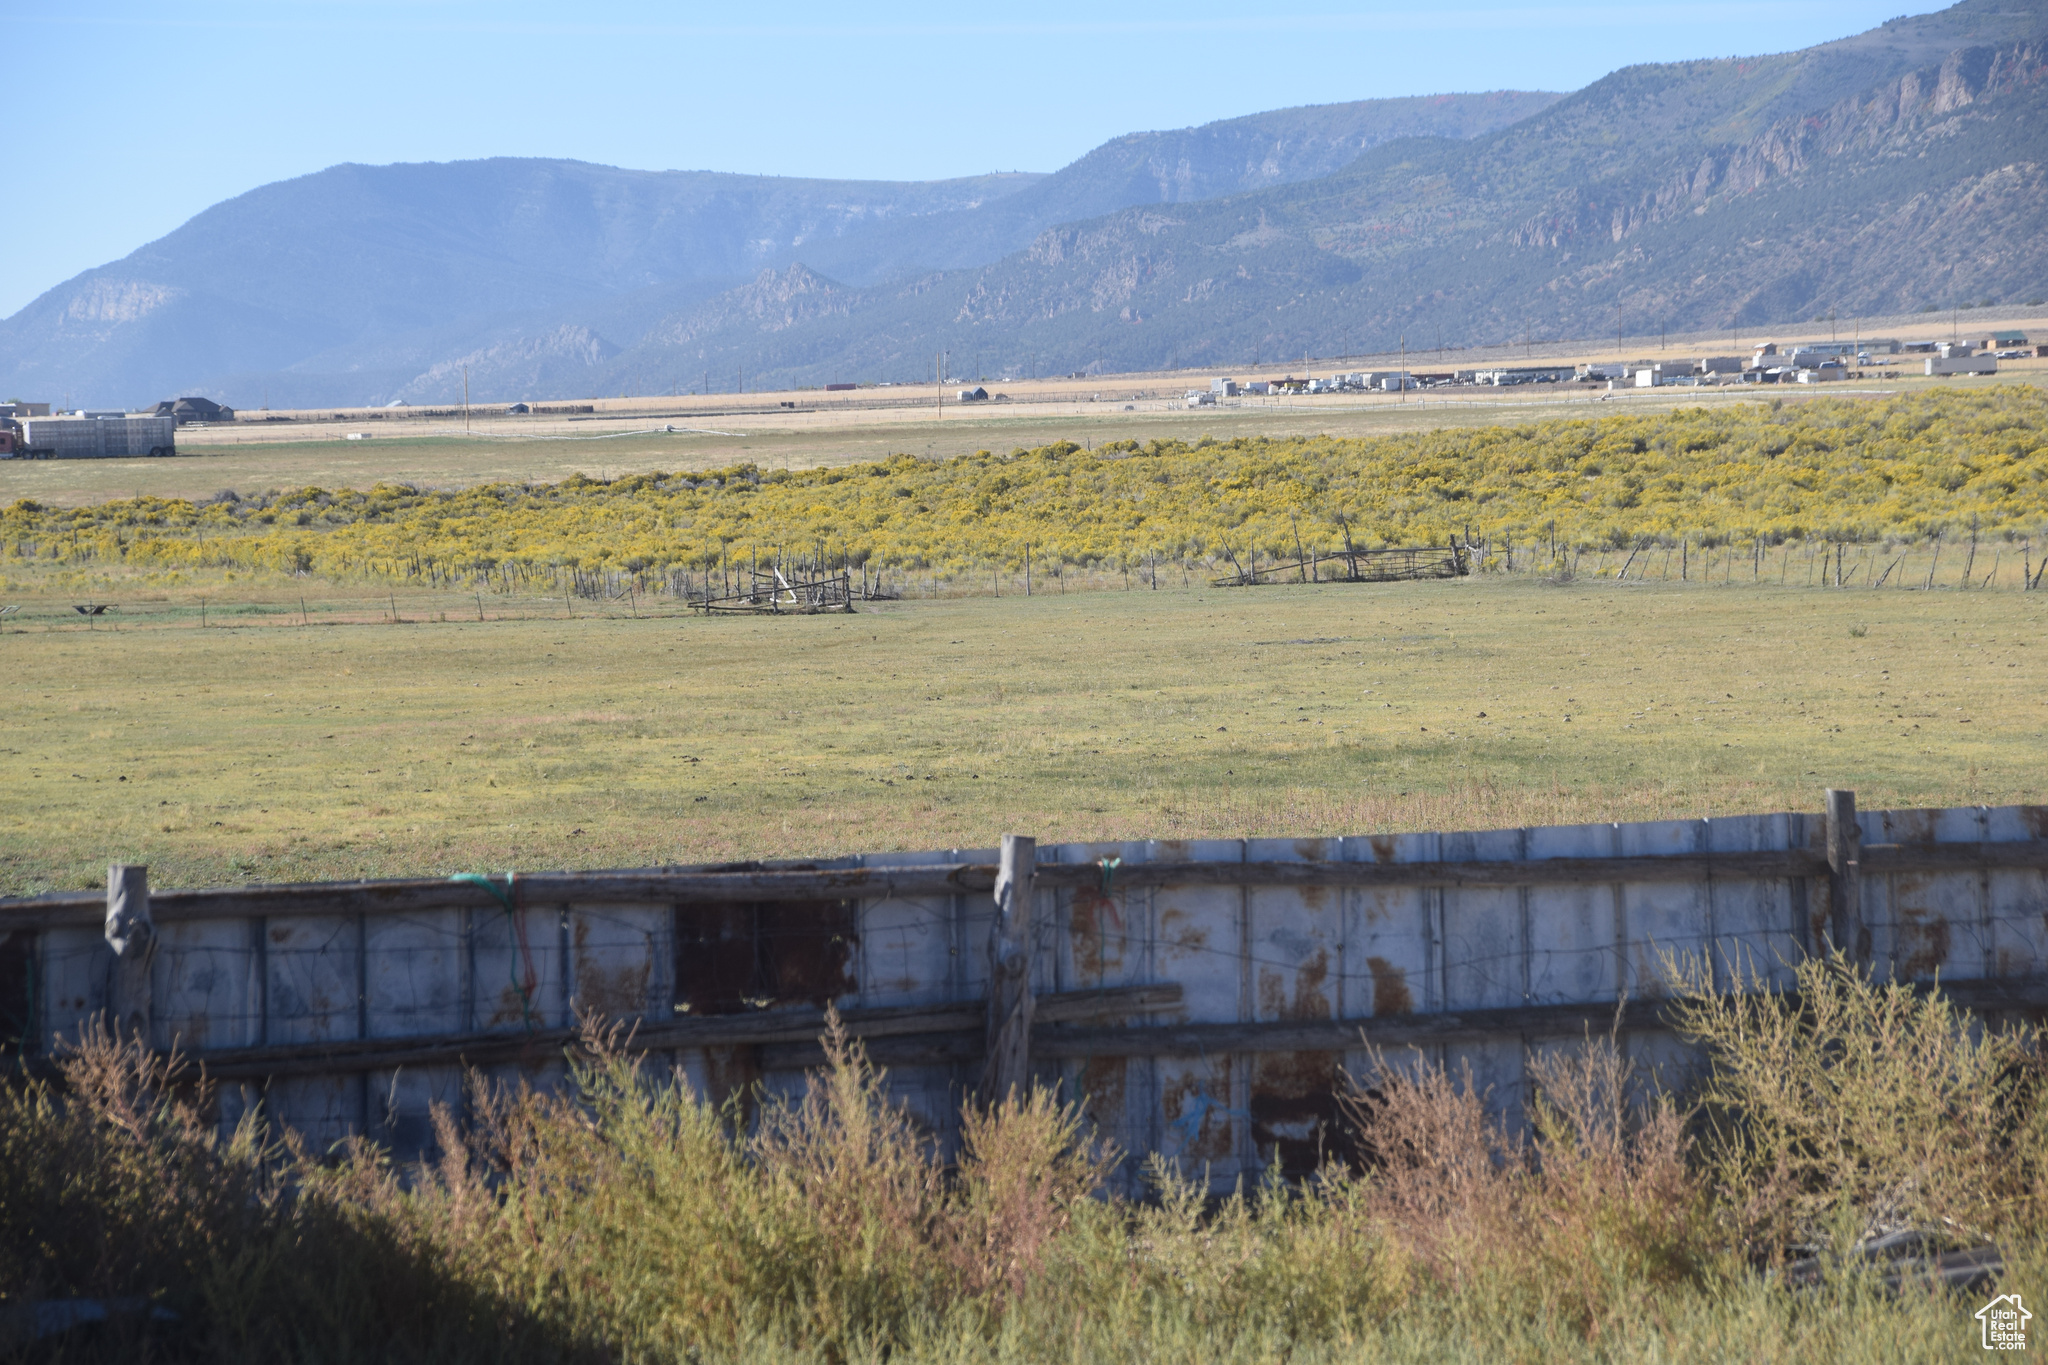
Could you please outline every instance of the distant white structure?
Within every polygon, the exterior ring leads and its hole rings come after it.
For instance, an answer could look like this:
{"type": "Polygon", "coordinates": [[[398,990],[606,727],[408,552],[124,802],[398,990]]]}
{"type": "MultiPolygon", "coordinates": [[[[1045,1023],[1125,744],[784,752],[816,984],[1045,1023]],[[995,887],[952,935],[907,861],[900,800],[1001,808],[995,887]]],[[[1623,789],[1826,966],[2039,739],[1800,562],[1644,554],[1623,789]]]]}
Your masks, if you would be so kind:
{"type": "Polygon", "coordinates": [[[1848,368],[1838,361],[1826,361],[1810,367],[1799,368],[1793,376],[1794,382],[1802,384],[1812,384],[1845,380],[1848,376],[1848,368]]]}
{"type": "Polygon", "coordinates": [[[1237,397],[1239,392],[1237,382],[1231,378],[1215,378],[1211,380],[1210,393],[1217,397],[1237,397]]]}
{"type": "Polygon", "coordinates": [[[1926,360],[1924,373],[1928,376],[1951,376],[1961,374],[1996,374],[1999,365],[1995,355],[1977,353],[1971,343],[1941,343],[1937,348],[1937,354],[1926,360]]]}

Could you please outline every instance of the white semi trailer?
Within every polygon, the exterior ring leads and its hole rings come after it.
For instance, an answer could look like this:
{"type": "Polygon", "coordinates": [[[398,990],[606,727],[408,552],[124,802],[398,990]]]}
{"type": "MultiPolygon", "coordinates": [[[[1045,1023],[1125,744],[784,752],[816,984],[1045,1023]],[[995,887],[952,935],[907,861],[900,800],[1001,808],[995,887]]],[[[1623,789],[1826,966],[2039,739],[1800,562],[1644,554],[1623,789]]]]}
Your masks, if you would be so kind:
{"type": "Polygon", "coordinates": [[[90,418],[33,418],[20,423],[22,433],[15,457],[36,459],[117,458],[175,455],[176,418],[168,416],[122,416],[90,418]]]}

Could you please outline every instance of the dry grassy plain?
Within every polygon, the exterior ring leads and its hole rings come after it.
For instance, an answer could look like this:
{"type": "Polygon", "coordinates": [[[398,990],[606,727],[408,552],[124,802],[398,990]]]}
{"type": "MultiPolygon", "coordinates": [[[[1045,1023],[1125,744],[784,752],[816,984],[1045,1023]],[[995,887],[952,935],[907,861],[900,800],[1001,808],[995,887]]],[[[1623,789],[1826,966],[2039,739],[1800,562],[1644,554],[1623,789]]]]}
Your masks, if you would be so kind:
{"type": "Polygon", "coordinates": [[[0,821],[0,894],[98,884],[110,859],[148,861],[159,885],[651,863],[989,845],[1005,829],[1056,839],[1321,834],[1817,809],[1823,786],[1852,786],[1866,805],[2041,801],[2048,763],[2048,704],[2039,685],[2048,594],[1592,583],[1493,577],[1434,584],[1138,591],[878,603],[854,616],[772,619],[651,618],[529,601],[523,618],[477,621],[471,597],[397,593],[398,625],[380,594],[342,601],[327,587],[299,626],[297,584],[227,583],[129,607],[91,628],[59,598],[30,598],[0,628],[11,688],[0,821]]]}

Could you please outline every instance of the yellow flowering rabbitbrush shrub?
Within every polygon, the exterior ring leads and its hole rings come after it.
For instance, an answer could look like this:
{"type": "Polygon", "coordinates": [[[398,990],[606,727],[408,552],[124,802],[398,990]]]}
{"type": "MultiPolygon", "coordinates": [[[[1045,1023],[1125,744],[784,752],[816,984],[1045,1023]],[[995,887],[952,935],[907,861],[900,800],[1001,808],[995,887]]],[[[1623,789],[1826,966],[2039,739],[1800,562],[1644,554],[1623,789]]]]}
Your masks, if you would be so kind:
{"type": "Polygon", "coordinates": [[[901,454],[878,462],[789,473],[746,465],[700,474],[645,474],[601,482],[576,475],[558,485],[487,485],[453,491],[382,483],[366,491],[306,489],[200,503],[144,497],[64,510],[19,501],[0,514],[0,552],[15,560],[93,558],[167,569],[215,566],[330,575],[479,577],[508,582],[536,569],[701,570],[725,557],[822,552],[854,563],[942,571],[1034,559],[1112,567],[1139,559],[1292,554],[1297,533],[1310,548],[1438,543],[1453,535],[1525,542],[1537,536],[1585,549],[1664,543],[1917,540],[1957,532],[2018,539],[2048,530],[2048,397],[2030,386],[1874,400],[1829,399],[1349,440],[1313,438],[1116,442],[1088,452],[1071,443],[932,461],[901,454]]]}

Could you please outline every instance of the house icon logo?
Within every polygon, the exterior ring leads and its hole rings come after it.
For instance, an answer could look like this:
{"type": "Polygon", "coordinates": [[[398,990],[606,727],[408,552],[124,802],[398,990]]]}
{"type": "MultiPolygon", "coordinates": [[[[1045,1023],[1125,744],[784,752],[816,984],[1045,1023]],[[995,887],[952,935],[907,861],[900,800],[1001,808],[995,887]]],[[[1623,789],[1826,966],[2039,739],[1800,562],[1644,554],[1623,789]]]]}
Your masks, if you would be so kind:
{"type": "Polygon", "coordinates": [[[2033,1315],[2024,1306],[2018,1293],[1998,1296],[1974,1315],[1981,1323],[1983,1349],[1999,1351],[2023,1351],[2027,1349],[2026,1325],[2033,1315]]]}

